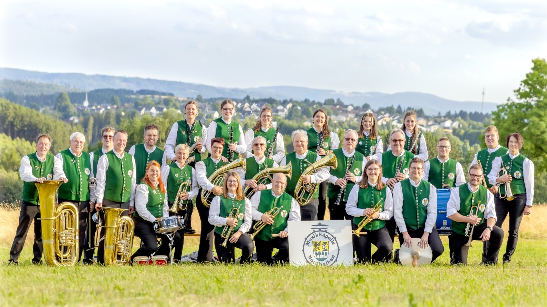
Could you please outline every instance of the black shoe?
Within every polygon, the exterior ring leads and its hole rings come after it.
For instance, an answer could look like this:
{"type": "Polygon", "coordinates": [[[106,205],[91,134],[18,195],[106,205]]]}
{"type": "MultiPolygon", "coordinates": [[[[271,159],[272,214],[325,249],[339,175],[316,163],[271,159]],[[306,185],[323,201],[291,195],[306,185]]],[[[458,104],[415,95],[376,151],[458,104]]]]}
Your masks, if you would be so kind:
{"type": "Polygon", "coordinates": [[[194,234],[197,232],[193,229],[188,229],[184,231],[186,232],[184,233],[189,234],[194,234]]]}
{"type": "Polygon", "coordinates": [[[18,265],[18,261],[14,260],[9,259],[11,260],[8,261],[8,265],[18,266],[16,265],[18,265]]]}
{"type": "Polygon", "coordinates": [[[42,260],[37,260],[33,259],[32,262],[32,264],[37,265],[41,265],[43,264],[42,260]]]}
{"type": "Polygon", "coordinates": [[[509,264],[511,261],[511,259],[507,257],[508,258],[504,257],[503,260],[503,264],[506,265],[504,264],[509,264]]]}
{"type": "Polygon", "coordinates": [[[92,265],[93,263],[93,261],[88,259],[85,259],[81,262],[85,265],[92,265]]]}

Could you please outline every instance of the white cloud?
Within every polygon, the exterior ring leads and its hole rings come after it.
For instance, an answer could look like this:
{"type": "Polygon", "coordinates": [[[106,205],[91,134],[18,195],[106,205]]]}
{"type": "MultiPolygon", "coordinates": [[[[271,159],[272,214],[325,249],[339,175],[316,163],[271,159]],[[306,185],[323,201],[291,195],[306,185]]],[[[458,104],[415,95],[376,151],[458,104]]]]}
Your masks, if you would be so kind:
{"type": "Polygon", "coordinates": [[[413,62],[410,62],[408,65],[409,72],[410,71],[414,73],[418,73],[419,75],[420,71],[420,66],[413,62]]]}

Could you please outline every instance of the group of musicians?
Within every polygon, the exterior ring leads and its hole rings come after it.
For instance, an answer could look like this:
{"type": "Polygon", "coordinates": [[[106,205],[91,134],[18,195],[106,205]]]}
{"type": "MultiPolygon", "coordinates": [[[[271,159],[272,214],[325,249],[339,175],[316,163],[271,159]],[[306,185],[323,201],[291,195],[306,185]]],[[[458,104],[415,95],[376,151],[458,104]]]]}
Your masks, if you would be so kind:
{"type": "MultiPolygon", "coordinates": [[[[41,264],[42,248],[40,213],[36,183],[46,180],[62,180],[58,200],[74,203],[79,211],[80,258],[84,250],[83,264],[93,264],[95,225],[91,217],[95,212],[101,215],[103,207],[127,209],[123,213],[133,217],[136,234],[143,244],[132,256],[171,255],[167,237],[156,232],[157,222],[172,215],[182,216],[186,225],[174,235],[174,262],[180,262],[185,234],[193,232],[190,224],[194,198],[201,222],[197,262],[213,262],[213,245],[221,262],[234,262],[234,247],[241,249],[240,263],[249,263],[256,245],[257,261],[268,264],[288,262],[289,252],[287,221],[323,220],[327,205],[331,220],[351,220],[355,255],[359,262],[386,262],[392,259],[393,242],[397,229],[400,244],[410,247],[416,237],[421,248],[431,248],[433,261],[445,251],[437,229],[438,189],[450,192],[445,214],[452,222],[449,244],[451,264],[467,263],[467,250],[472,240],[484,241],[482,264],[496,264],[504,233],[500,226],[509,214],[509,236],[503,263],[509,263],[516,248],[521,217],[531,213],[534,190],[534,163],[519,153],[524,142],[519,133],[508,135],[505,147],[500,146],[497,128],[492,125],[485,130],[486,149],[478,152],[467,173],[467,182],[461,164],[450,158],[451,144],[447,137],[437,141],[438,156],[428,161],[427,141],[418,127],[416,112],[410,111],[405,114],[402,127],[390,132],[387,151],[378,133],[374,113],[368,112],[363,115],[359,129],[344,131],[341,148],[338,135],[329,129],[327,113],[320,109],[313,113],[313,126],[307,130],[296,130],[292,134],[294,152],[286,154],[282,135],[274,128],[271,108],[263,107],[256,125],[245,133],[239,123],[233,120],[236,104],[228,99],[221,103],[221,116],[207,127],[197,120],[198,103],[190,100],[185,106],[185,119],[173,124],[166,141],[165,152],[156,146],[160,133],[158,125],[150,124],[144,128],[144,143],[135,145],[126,153],[127,132],[107,127],[101,130],[102,148],[90,153],[83,152],[86,137],[77,131],[70,136],[70,147],[54,156],[50,153],[51,139],[46,133],[36,137],[36,152],[21,158],[20,176],[24,182],[19,223],[10,253],[9,263],[17,264],[30,224],[34,220],[33,264],[41,264]],[[262,170],[290,166],[290,171],[272,173],[269,182],[255,180],[262,170]],[[333,165],[321,164],[327,155],[338,161],[333,165]],[[302,192],[308,186],[315,187],[303,201],[302,192]],[[225,169],[220,181],[212,180],[216,173],[225,169]],[[371,256],[371,245],[378,250],[371,256]],[[279,251],[272,256],[274,247],[279,251]]],[[[104,264],[102,240],[98,247],[97,261],[104,264]]]]}

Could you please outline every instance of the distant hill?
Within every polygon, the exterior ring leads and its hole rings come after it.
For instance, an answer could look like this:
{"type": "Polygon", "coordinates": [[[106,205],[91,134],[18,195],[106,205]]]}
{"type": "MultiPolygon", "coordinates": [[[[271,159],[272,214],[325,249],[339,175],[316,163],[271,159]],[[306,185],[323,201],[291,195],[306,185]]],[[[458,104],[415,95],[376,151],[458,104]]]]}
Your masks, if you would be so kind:
{"type": "MultiPolygon", "coordinates": [[[[288,86],[275,86],[239,89],[240,88],[226,88],[190,83],[133,77],[122,77],[102,75],[89,75],[78,73],[49,73],[7,68],[0,68],[0,79],[22,80],[32,82],[50,83],[62,86],[73,91],[98,89],[103,88],[126,89],[137,91],[143,89],[172,93],[179,97],[195,97],[200,94],[204,98],[236,98],[240,99],[248,95],[253,98],[267,98],[271,97],[280,100],[286,99],[323,101],[330,98],[341,99],[345,104],[362,105],[367,103],[374,109],[379,107],[400,105],[403,109],[407,107],[422,108],[427,115],[436,115],[439,111],[443,114],[449,111],[456,111],[465,110],[469,112],[481,111],[481,102],[448,100],[431,94],[415,92],[406,92],[390,94],[375,92],[342,92],[330,90],[288,86]]],[[[485,102],[482,111],[488,113],[496,109],[497,104],[490,102],[485,102]]]]}

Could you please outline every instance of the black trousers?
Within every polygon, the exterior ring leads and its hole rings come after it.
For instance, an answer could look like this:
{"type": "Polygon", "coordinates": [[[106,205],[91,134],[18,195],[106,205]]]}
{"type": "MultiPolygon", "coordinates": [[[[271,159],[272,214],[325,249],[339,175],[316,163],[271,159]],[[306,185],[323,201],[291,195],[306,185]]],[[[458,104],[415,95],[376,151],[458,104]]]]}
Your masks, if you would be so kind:
{"type": "Polygon", "coordinates": [[[248,234],[244,233],[240,237],[236,243],[227,242],[226,247],[223,247],[222,244],[225,240],[219,233],[214,232],[215,242],[215,247],[218,257],[221,262],[228,263],[234,263],[235,259],[234,247],[240,248],[242,253],[240,263],[250,263],[251,258],[254,248],[253,241],[248,234]]]}
{"type": "Polygon", "coordinates": [[[335,205],[336,199],[337,198],[329,198],[329,207],[328,207],[330,214],[330,220],[352,220],[352,216],[348,215],[345,210],[346,205],[346,201],[340,201],[339,205],[335,205]]]}
{"type": "Polygon", "coordinates": [[[97,212],[94,208],[89,210],[87,217],[87,222],[88,226],[87,226],[85,238],[84,243],[84,263],[93,263],[93,258],[95,251],[95,236],[97,225],[92,219],[93,213],[97,212]]]}
{"type": "Polygon", "coordinates": [[[312,199],[307,205],[303,206],[300,207],[301,219],[303,221],[312,221],[317,220],[317,210],[319,202],[319,200],[317,199],[312,199]]]}
{"type": "Polygon", "coordinates": [[[41,217],[40,212],[40,208],[38,205],[34,205],[23,200],[21,203],[21,209],[19,218],[19,222],[10,252],[10,260],[17,261],[22,251],[31,222],[34,221],[34,232],[33,257],[32,262],[38,262],[41,260],[43,249],[42,240],[41,221],[38,219],[41,217]]]}
{"type": "MultiPolygon", "coordinates": [[[[169,216],[180,216],[184,219],[185,223],[185,227],[175,232],[174,239],[174,252],[173,259],[177,261],[179,261],[180,260],[182,256],[182,252],[184,244],[185,236],[186,222],[188,211],[184,210],[181,210],[176,213],[169,212],[169,216]]],[[[173,203],[169,202],[168,204],[170,209],[172,207],[173,203]]]]}
{"type": "MultiPolygon", "coordinates": [[[[100,236],[102,239],[99,244],[97,252],[97,259],[98,263],[103,264],[104,264],[104,237],[106,229],[104,226],[101,230],[100,236]]],[[[105,199],[103,199],[103,204],[102,202],[103,207],[128,209],[129,207],[129,202],[115,202],[105,199]]],[[[104,212],[102,209],[99,213],[101,221],[105,224],[105,217],[104,212]]],[[[128,216],[128,212],[127,210],[122,213],[122,216],[128,216]]]]}
{"type": "Polygon", "coordinates": [[[200,217],[201,225],[200,241],[198,251],[198,255],[197,262],[212,262],[213,254],[213,234],[214,226],[208,222],[209,208],[204,206],[201,200],[201,188],[196,200],[196,206],[200,217]]]}
{"type": "Polygon", "coordinates": [[[148,257],[154,254],[161,255],[170,256],[169,240],[167,236],[163,234],[158,234],[154,231],[153,227],[153,223],[147,221],[140,218],[133,218],[135,225],[135,236],[139,237],[142,242],[141,246],[131,257],[131,261],[138,256],[146,256],[148,257]],[[161,245],[158,249],[158,244],[157,237],[161,238],[161,245]]]}
{"type": "Polygon", "coordinates": [[[78,208],[79,230],[79,256],[78,261],[80,261],[82,255],[85,249],[86,239],[87,239],[86,235],[88,223],[89,207],[89,201],[81,201],[81,202],[64,199],[59,198],[57,203],[69,202],[73,204],[78,208]]]}
{"type": "MultiPolygon", "coordinates": [[[[189,202],[187,206],[185,221],[185,229],[192,229],[191,220],[194,208],[194,204],[193,202],[189,202]]],[[[198,196],[199,197],[200,197],[199,193],[198,196]]]]}
{"type": "MultiPolygon", "coordinates": [[[[437,231],[434,227],[429,235],[428,239],[428,243],[432,251],[432,262],[441,255],[444,251],[444,247],[437,231]]],[[[408,232],[411,238],[422,238],[424,231],[424,227],[415,230],[407,229],[408,232]]],[[[401,233],[398,238],[399,238],[399,242],[402,247],[404,239],[401,233]]]]}
{"type": "Polygon", "coordinates": [[[257,258],[258,262],[270,265],[274,263],[272,256],[273,249],[276,248],[279,250],[275,257],[275,261],[282,264],[289,261],[289,246],[288,237],[284,238],[276,237],[269,241],[265,241],[255,237],[255,242],[257,258]]]}
{"type": "Polygon", "coordinates": [[[496,226],[501,228],[508,214],[509,216],[509,226],[507,240],[506,251],[503,257],[503,261],[510,261],[516,249],[518,238],[519,227],[523,217],[523,212],[526,205],[526,194],[518,194],[513,201],[508,201],[504,199],[495,198],[496,213],[497,217],[496,226]]]}
{"type": "MultiPolygon", "coordinates": [[[[374,231],[370,231],[366,234],[362,234],[358,237],[354,234],[352,234],[352,238],[355,252],[360,263],[364,263],[371,262],[375,263],[380,262],[387,262],[392,251],[393,247],[393,243],[390,239],[388,231],[386,227],[383,227],[374,231]],[[377,251],[371,256],[371,250],[372,244],[377,247],[377,251]]],[[[353,230],[357,229],[357,225],[352,222],[352,228],[353,230]]]]}
{"type": "MultiPolygon", "coordinates": [[[[320,183],[318,188],[319,192],[318,204],[317,211],[317,220],[324,220],[325,212],[326,211],[327,195],[328,184],[325,180],[324,182],[320,183]]],[[[331,203],[329,202],[329,204],[333,204],[331,203]]]]}
{"type": "MultiPolygon", "coordinates": [[[[453,232],[449,237],[449,244],[451,264],[467,264],[467,259],[469,247],[465,246],[469,239],[468,237],[453,232]]],[[[502,229],[497,226],[494,226],[489,241],[489,247],[485,256],[482,262],[488,265],[497,263],[498,255],[503,239],[504,233],[502,229]]],[[[482,240],[480,237],[482,233],[486,228],[486,221],[484,223],[475,227],[473,233],[472,240],[482,240]]]]}

